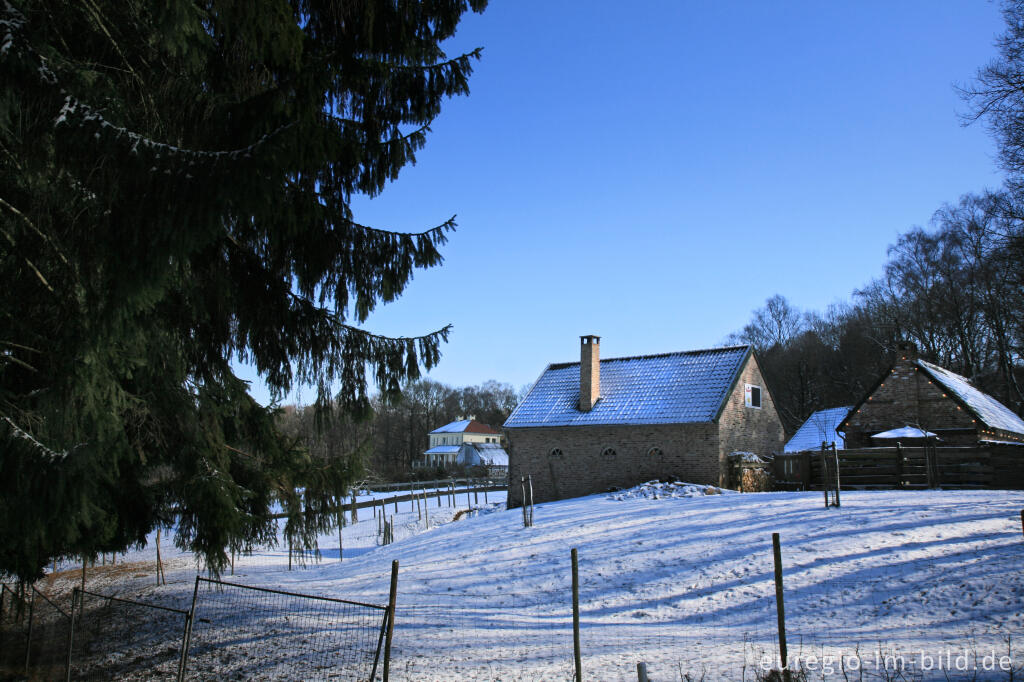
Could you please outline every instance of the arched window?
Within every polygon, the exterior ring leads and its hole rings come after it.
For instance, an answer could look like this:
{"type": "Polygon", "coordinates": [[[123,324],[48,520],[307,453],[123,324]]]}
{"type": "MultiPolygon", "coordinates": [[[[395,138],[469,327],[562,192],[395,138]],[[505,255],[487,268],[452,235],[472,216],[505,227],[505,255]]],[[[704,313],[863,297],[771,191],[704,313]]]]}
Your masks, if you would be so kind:
{"type": "Polygon", "coordinates": [[[564,455],[563,451],[557,447],[550,450],[549,454],[549,458],[556,459],[563,459],[564,455]]]}
{"type": "Polygon", "coordinates": [[[615,449],[611,447],[606,447],[602,452],[602,457],[612,458],[616,457],[617,453],[615,449]]]}
{"type": "Polygon", "coordinates": [[[651,447],[648,451],[649,458],[654,459],[658,459],[663,458],[664,454],[661,448],[657,447],[651,447]]]}

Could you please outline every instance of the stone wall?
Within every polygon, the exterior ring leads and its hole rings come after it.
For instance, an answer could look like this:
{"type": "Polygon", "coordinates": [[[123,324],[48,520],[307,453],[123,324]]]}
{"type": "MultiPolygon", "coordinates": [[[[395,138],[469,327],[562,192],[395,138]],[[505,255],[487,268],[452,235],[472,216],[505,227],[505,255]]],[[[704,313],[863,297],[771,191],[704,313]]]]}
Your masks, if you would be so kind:
{"type": "Polygon", "coordinates": [[[909,425],[937,433],[943,445],[968,445],[978,442],[977,425],[969,412],[962,408],[921,370],[916,366],[913,355],[909,353],[900,357],[890,373],[862,405],[847,419],[846,432],[846,448],[858,448],[894,444],[871,441],[872,434],[909,425]]]}
{"type": "Polygon", "coordinates": [[[727,456],[734,451],[752,452],[760,456],[782,451],[785,441],[784,428],[755,358],[751,355],[729,397],[719,419],[720,444],[719,457],[722,469],[720,485],[736,487],[738,482],[728,482],[727,456]],[[761,409],[745,406],[745,387],[748,383],[761,387],[761,409]]]}
{"type": "Polygon", "coordinates": [[[718,430],[717,423],[700,424],[556,427],[510,429],[506,431],[510,448],[509,507],[521,505],[520,476],[533,475],[534,502],[540,502],[581,496],[616,488],[629,487],[655,478],[676,476],[687,482],[718,484],[720,475],[718,430]]]}

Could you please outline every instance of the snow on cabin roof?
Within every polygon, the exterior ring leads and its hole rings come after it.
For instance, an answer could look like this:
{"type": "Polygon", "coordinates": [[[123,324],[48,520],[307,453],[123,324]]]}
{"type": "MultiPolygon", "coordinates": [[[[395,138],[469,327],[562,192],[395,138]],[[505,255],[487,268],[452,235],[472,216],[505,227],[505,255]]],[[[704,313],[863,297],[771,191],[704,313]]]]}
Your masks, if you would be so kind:
{"type": "Polygon", "coordinates": [[[888,430],[872,435],[871,438],[880,439],[920,438],[934,437],[938,434],[918,428],[907,425],[900,428],[888,430]]]}
{"type": "Polygon", "coordinates": [[[796,452],[820,449],[822,442],[835,442],[839,449],[844,448],[844,439],[837,433],[836,428],[850,412],[852,407],[846,406],[842,407],[824,409],[813,413],[801,426],[785,445],[784,452],[796,452]]]}
{"type": "Polygon", "coordinates": [[[751,350],[747,345],[741,346],[632,357],[605,359],[600,361],[600,398],[589,412],[579,411],[580,385],[580,362],[549,365],[505,423],[505,428],[549,426],[691,423],[711,422],[716,418],[751,350]]]}
{"type": "Polygon", "coordinates": [[[461,464],[469,465],[508,466],[509,462],[508,454],[500,444],[494,443],[466,443],[461,449],[456,461],[461,464]]]}
{"type": "Polygon", "coordinates": [[[462,432],[474,433],[499,434],[496,430],[486,425],[471,419],[454,421],[430,432],[431,434],[450,433],[464,433],[462,432]]]}
{"type": "Polygon", "coordinates": [[[1017,415],[997,400],[974,387],[965,377],[923,360],[917,359],[917,365],[923,369],[936,381],[970,410],[982,422],[989,427],[1019,434],[1024,434],[1024,421],[1017,415]]]}

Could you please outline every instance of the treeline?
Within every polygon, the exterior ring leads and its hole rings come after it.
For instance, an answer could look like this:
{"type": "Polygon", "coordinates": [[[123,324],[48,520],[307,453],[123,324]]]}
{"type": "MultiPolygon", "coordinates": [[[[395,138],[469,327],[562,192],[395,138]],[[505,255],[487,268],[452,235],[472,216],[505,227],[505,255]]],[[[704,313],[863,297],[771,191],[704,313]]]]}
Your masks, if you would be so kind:
{"type": "Polygon", "coordinates": [[[799,311],[780,295],[773,296],[730,341],[750,343],[756,348],[767,382],[784,421],[790,433],[816,409],[852,404],[863,396],[890,363],[900,343],[913,342],[922,357],[965,376],[1019,414],[1024,410],[1024,215],[1011,188],[1003,191],[964,196],[958,204],[943,206],[932,219],[932,229],[912,228],[891,245],[883,274],[854,293],[851,302],[832,306],[823,312],[799,311]]]}
{"type": "Polygon", "coordinates": [[[988,127],[998,147],[998,165],[1005,175],[1004,187],[998,191],[964,195],[957,204],[944,206],[935,213],[930,230],[915,228],[902,235],[890,249],[883,275],[853,293],[851,302],[832,306],[822,313],[796,310],[782,296],[773,296],[742,331],[731,335],[730,341],[751,342],[759,353],[765,376],[786,425],[791,431],[816,409],[852,404],[863,396],[891,361],[900,342],[914,342],[923,357],[963,375],[1018,413],[1024,412],[1024,120],[1024,0],[1006,0],[1001,4],[1007,30],[996,39],[997,57],[979,70],[976,79],[959,90],[969,108],[966,123],[980,121],[988,127]]]}
{"type": "Polygon", "coordinates": [[[340,413],[319,421],[314,407],[286,406],[279,417],[281,428],[307,448],[312,456],[325,460],[342,458],[361,465],[361,473],[364,478],[402,479],[409,475],[413,460],[428,448],[429,432],[452,421],[471,417],[498,430],[517,404],[519,395],[510,384],[488,381],[478,386],[456,387],[426,379],[409,383],[403,387],[399,398],[389,402],[379,395],[372,399],[372,413],[367,419],[355,420],[340,413]]]}

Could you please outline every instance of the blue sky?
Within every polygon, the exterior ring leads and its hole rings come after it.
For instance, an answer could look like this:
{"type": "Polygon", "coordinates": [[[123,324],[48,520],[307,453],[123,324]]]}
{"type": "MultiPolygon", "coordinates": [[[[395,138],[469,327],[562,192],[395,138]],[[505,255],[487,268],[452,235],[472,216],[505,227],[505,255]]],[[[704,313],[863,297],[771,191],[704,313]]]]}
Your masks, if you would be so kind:
{"type": "MultiPolygon", "coordinates": [[[[452,323],[455,329],[431,378],[461,387],[493,379],[519,386],[533,382],[547,363],[577,359],[580,334],[602,336],[602,358],[713,346],[746,323],[752,311],[777,292],[802,309],[824,309],[880,273],[888,245],[912,225],[925,225],[941,204],[1001,183],[993,145],[983,125],[962,126],[964,106],[954,89],[995,56],[994,39],[1003,29],[998,5],[983,1],[729,2],[494,0],[484,14],[467,16],[448,52],[485,48],[471,81],[471,95],[448,102],[417,162],[377,198],[355,203],[358,222],[403,231],[423,230],[457,213],[459,226],[444,251],[444,265],[418,274],[399,301],[379,309],[364,326],[379,334],[418,335],[452,323]]],[[[264,403],[268,394],[256,379],[251,392],[264,403]]],[[[308,403],[314,397],[308,389],[297,398],[308,403]]]]}

